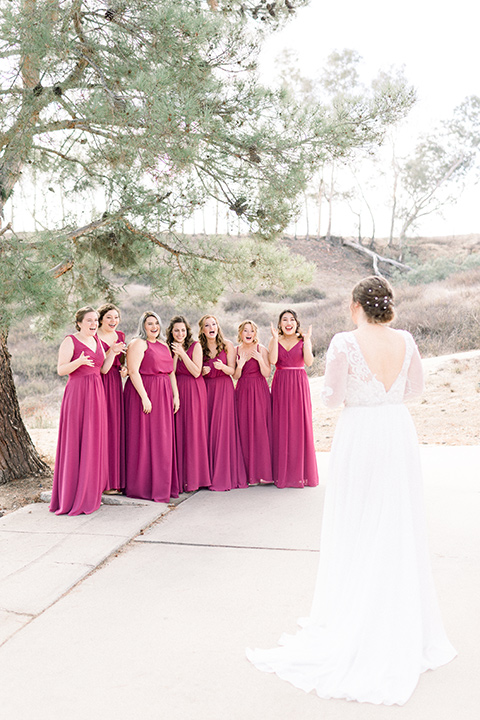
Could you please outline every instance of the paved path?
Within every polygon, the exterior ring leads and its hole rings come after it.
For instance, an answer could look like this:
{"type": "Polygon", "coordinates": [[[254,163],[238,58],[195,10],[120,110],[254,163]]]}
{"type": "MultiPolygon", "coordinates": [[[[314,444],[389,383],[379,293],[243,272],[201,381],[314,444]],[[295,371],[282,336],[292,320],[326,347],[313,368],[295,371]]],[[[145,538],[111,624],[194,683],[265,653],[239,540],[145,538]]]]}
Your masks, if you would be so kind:
{"type": "Polygon", "coordinates": [[[308,613],[316,572],[321,515],[328,453],[318,454],[322,485],[317,489],[292,490],[258,487],[227,493],[198,492],[171,510],[154,504],[105,506],[92,516],[75,518],[53,516],[44,505],[29,506],[1,519],[0,625],[6,639],[0,650],[0,717],[4,720],[344,720],[477,720],[480,716],[480,570],[480,448],[421,447],[425,476],[429,531],[435,579],[447,631],[460,656],[444,668],[423,675],[411,700],[402,708],[323,700],[298,690],[273,676],[258,672],[243,658],[245,645],[273,646],[281,632],[295,630],[295,618],[308,613]]]}

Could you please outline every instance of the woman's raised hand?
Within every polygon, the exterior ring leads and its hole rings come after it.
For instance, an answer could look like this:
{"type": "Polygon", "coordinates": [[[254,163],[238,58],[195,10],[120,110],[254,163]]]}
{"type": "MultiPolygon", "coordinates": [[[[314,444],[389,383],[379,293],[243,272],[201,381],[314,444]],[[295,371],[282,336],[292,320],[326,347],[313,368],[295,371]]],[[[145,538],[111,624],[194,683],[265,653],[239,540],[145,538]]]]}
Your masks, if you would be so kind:
{"type": "Polygon", "coordinates": [[[307,332],[304,336],[304,341],[311,341],[313,327],[314,326],[310,325],[307,332]]]}
{"type": "Polygon", "coordinates": [[[121,353],[126,351],[127,347],[125,343],[123,341],[119,341],[119,342],[112,344],[111,348],[110,348],[115,355],[117,355],[121,353]]]}
{"type": "Polygon", "coordinates": [[[186,355],[185,348],[184,350],[183,344],[175,342],[173,342],[172,345],[172,349],[174,354],[180,357],[186,355]]]}
{"type": "Polygon", "coordinates": [[[89,355],[85,355],[84,351],[82,351],[78,359],[79,363],[79,366],[84,365],[91,367],[94,367],[94,361],[89,355]]]}
{"type": "Polygon", "coordinates": [[[270,324],[271,329],[271,333],[273,338],[278,341],[279,335],[279,333],[278,328],[273,325],[273,323],[270,324]]]}
{"type": "Polygon", "coordinates": [[[238,353],[237,364],[237,366],[242,367],[245,365],[248,360],[252,357],[252,353],[249,351],[240,350],[238,353]]]}

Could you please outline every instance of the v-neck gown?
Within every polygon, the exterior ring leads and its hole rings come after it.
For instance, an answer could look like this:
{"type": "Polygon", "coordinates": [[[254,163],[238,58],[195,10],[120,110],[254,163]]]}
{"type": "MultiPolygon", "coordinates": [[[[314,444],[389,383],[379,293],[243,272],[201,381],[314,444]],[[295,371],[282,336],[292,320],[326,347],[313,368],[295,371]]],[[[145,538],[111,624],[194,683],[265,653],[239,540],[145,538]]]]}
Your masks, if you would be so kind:
{"type": "Polygon", "coordinates": [[[208,443],[211,479],[210,489],[214,491],[225,491],[237,488],[244,488],[248,487],[246,471],[240,446],[236,408],[234,384],[231,376],[214,367],[215,360],[220,360],[227,365],[227,356],[224,349],[214,358],[204,358],[203,365],[211,370],[204,376],[207,393],[208,443]]]}
{"type": "Polygon", "coordinates": [[[124,391],[125,405],[125,435],[126,439],[125,458],[125,493],[128,497],[139,498],[167,503],[179,495],[179,488],[177,471],[174,427],[173,394],[169,373],[173,372],[173,359],[167,346],[159,342],[147,342],[147,347],[139,369],[146,392],[153,406],[150,413],[144,413],[141,398],[130,379],[126,382],[124,391]]]}
{"type": "Polygon", "coordinates": [[[279,343],[276,368],[271,387],[272,407],[273,481],[279,488],[313,486],[318,485],[318,472],[314,444],[312,406],[308,378],[304,368],[303,349],[303,340],[300,341],[288,351],[279,343]]]}
{"type": "Polygon", "coordinates": [[[235,390],[240,446],[243,456],[249,484],[268,483],[272,483],[272,468],[271,401],[270,392],[266,378],[262,375],[259,364],[255,358],[250,358],[243,367],[242,373],[236,384],[235,390]]]}
{"type": "MultiPolygon", "coordinates": [[[[109,472],[106,490],[123,489],[125,484],[123,476],[125,439],[123,385],[120,373],[121,364],[120,355],[116,355],[109,371],[102,375],[107,404],[108,426],[108,456],[109,472]]],[[[125,342],[125,336],[123,332],[117,330],[118,342],[125,342]]],[[[103,349],[107,352],[110,346],[102,340],[103,349]]]]}
{"type": "Polygon", "coordinates": [[[57,446],[50,511],[60,514],[76,515],[92,513],[100,507],[102,493],[106,486],[108,477],[107,436],[107,412],[105,394],[100,372],[104,359],[103,349],[98,338],[96,350],[93,351],[72,334],[74,349],[72,361],[78,358],[83,352],[93,360],[94,366],[82,365],[69,374],[60,411],[58,442],[57,446]]]}
{"type": "MultiPolygon", "coordinates": [[[[175,416],[176,446],[179,483],[180,492],[189,492],[197,490],[201,487],[209,487],[211,483],[209,466],[208,445],[207,393],[203,376],[195,377],[191,374],[183,361],[179,357],[176,368],[176,377],[180,401],[180,407],[175,416]]],[[[186,352],[191,360],[197,343],[193,342],[186,352]]]]}
{"type": "Polygon", "coordinates": [[[248,651],[249,659],[261,670],[272,672],[307,692],[313,690],[322,698],[342,698],[379,704],[404,704],[413,692],[421,673],[449,662],[456,654],[444,631],[433,583],[427,544],[418,442],[412,419],[403,402],[408,397],[420,394],[423,388],[422,365],[416,346],[409,332],[399,331],[405,337],[406,351],[402,369],[389,390],[371,373],[353,333],[340,333],[334,337],[328,351],[323,398],[329,407],[346,403],[337,425],[332,446],[322,528],[319,569],[310,618],[300,623],[304,627],[295,635],[284,635],[280,640],[281,648],[248,651]]]}

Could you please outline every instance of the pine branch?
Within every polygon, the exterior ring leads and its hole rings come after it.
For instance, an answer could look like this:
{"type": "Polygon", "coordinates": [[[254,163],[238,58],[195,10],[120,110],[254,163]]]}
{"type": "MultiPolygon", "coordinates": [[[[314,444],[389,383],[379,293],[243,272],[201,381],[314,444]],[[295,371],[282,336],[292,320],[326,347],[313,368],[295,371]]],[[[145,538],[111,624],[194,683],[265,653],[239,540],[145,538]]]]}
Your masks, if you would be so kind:
{"type": "Polygon", "coordinates": [[[73,163],[78,164],[83,167],[87,175],[91,177],[100,177],[95,173],[91,169],[88,165],[77,158],[71,157],[59,151],[47,147],[36,145],[32,145],[32,150],[38,150],[38,151],[56,155],[65,160],[73,163]]]}
{"type": "MultiPolygon", "coordinates": [[[[176,257],[178,263],[180,256],[192,257],[213,262],[220,262],[228,265],[229,261],[216,257],[190,251],[179,250],[174,248],[159,240],[159,238],[152,234],[136,228],[128,221],[124,218],[121,219],[127,228],[133,234],[139,235],[149,240],[176,257]]],[[[180,263],[179,266],[181,268],[180,263]]]]}

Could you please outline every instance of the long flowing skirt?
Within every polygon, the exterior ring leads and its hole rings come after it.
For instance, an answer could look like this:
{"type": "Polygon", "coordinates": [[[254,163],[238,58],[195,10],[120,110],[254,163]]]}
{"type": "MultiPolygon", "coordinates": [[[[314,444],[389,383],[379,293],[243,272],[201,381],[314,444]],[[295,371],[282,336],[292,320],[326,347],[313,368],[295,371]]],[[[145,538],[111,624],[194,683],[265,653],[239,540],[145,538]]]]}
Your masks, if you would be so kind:
{"type": "Polygon", "coordinates": [[[180,491],[193,491],[203,487],[209,487],[211,483],[209,465],[208,448],[207,396],[203,378],[198,379],[182,374],[177,374],[177,382],[180,400],[180,407],[175,416],[177,463],[180,491]]]}
{"type": "Polygon", "coordinates": [[[281,648],[248,651],[248,657],[259,669],[274,673],[305,691],[315,690],[321,698],[343,698],[380,704],[404,704],[412,693],[422,672],[449,662],[456,654],[445,634],[434,589],[426,538],[421,471],[416,434],[410,415],[404,405],[383,405],[371,407],[347,407],[338,422],[333,444],[323,518],[319,569],[311,614],[297,635],[284,635],[280,640],[281,648]]]}
{"type": "Polygon", "coordinates": [[[272,384],[272,428],[273,450],[273,478],[276,485],[281,488],[290,487],[316,486],[319,482],[314,443],[311,395],[307,375],[303,369],[290,370],[276,369],[272,384]]]}
{"type": "Polygon", "coordinates": [[[253,484],[260,482],[272,483],[272,442],[271,399],[267,383],[264,377],[253,376],[239,379],[235,391],[237,410],[240,445],[247,473],[248,483],[253,484]]]}
{"type": "Polygon", "coordinates": [[[209,428],[209,454],[211,477],[211,489],[217,491],[224,491],[248,486],[245,468],[239,445],[238,428],[236,415],[234,386],[230,375],[206,380],[207,396],[207,405],[209,428]]]}
{"type": "Polygon", "coordinates": [[[113,367],[110,371],[102,376],[104,386],[107,405],[108,427],[108,460],[109,470],[106,490],[122,489],[126,485],[123,476],[125,439],[123,389],[121,376],[117,367],[113,367]]]}
{"type": "Polygon", "coordinates": [[[168,503],[171,497],[178,497],[179,491],[176,467],[172,387],[167,373],[155,375],[142,375],[143,384],[152,404],[152,411],[148,415],[143,412],[141,399],[130,380],[126,382],[124,394],[125,400],[125,433],[126,437],[125,468],[125,494],[130,497],[145,499],[168,503]]]}
{"type": "Polygon", "coordinates": [[[100,507],[102,493],[106,486],[108,475],[107,440],[107,413],[104,389],[100,375],[70,376],[66,386],[62,403],[59,422],[59,432],[55,464],[50,510],[58,514],[78,515],[92,513],[100,507]]]}

